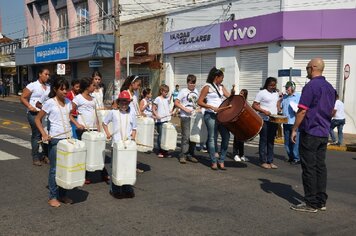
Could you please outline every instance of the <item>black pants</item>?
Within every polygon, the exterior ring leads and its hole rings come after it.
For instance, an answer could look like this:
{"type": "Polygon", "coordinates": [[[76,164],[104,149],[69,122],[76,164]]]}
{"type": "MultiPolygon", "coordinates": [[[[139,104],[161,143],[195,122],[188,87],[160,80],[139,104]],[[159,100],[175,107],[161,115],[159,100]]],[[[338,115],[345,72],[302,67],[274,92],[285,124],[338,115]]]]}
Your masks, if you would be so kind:
{"type": "Polygon", "coordinates": [[[327,147],[328,137],[319,137],[310,135],[304,132],[300,132],[300,142],[299,151],[302,169],[302,176],[304,191],[305,196],[304,197],[305,203],[315,208],[318,208],[326,204],[327,196],[326,192],[327,178],[327,170],[325,162],[326,154],[327,147]]]}
{"type": "Polygon", "coordinates": [[[233,145],[233,156],[238,155],[241,157],[242,156],[244,156],[244,142],[240,141],[237,140],[235,136],[234,138],[233,145]]]}

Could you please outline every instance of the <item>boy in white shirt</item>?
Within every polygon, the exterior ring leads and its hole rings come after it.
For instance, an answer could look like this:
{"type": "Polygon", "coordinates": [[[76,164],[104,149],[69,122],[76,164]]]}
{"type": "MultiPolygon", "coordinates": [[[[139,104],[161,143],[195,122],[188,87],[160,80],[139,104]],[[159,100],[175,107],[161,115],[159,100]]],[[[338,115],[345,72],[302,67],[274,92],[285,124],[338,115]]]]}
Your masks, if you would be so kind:
{"type": "Polygon", "coordinates": [[[339,100],[339,96],[337,94],[336,97],[337,100],[336,100],[334,109],[332,114],[333,116],[332,120],[331,121],[330,134],[332,141],[331,145],[335,145],[340,146],[343,142],[343,127],[345,124],[345,119],[344,104],[343,102],[339,100]],[[338,141],[336,141],[334,130],[335,126],[337,128],[338,132],[338,141]]]}
{"type": "MultiPolygon", "coordinates": [[[[130,139],[135,140],[136,132],[136,113],[129,108],[131,97],[128,91],[124,89],[119,95],[117,102],[119,110],[112,110],[104,117],[103,124],[103,128],[107,136],[107,139],[112,139],[112,143],[122,140],[124,141],[130,139]],[[108,125],[111,121],[115,130],[114,133],[111,134],[108,129],[108,125]]],[[[110,193],[113,197],[118,199],[125,198],[132,198],[135,196],[134,191],[131,185],[116,186],[111,180],[110,189],[110,193]]],[[[113,157],[113,150],[112,155],[113,157]]]]}

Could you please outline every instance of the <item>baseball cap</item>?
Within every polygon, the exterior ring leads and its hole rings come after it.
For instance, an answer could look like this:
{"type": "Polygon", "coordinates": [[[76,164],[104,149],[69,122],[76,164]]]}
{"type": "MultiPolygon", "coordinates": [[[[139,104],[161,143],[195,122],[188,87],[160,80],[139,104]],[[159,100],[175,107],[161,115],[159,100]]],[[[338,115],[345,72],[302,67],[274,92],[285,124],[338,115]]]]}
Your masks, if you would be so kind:
{"type": "Polygon", "coordinates": [[[296,87],[296,86],[295,82],[291,81],[288,81],[285,86],[285,88],[293,87],[292,88],[294,91],[296,87]]]}
{"type": "Polygon", "coordinates": [[[129,102],[131,101],[131,97],[128,91],[125,90],[121,92],[120,93],[118,97],[118,100],[125,100],[129,102]]]}

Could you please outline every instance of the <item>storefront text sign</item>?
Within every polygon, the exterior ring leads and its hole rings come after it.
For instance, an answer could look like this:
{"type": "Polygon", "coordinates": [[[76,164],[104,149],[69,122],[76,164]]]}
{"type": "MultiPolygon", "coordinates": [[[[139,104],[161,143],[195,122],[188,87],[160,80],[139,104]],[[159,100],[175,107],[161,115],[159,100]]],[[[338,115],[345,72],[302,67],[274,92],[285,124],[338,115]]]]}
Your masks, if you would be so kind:
{"type": "Polygon", "coordinates": [[[63,41],[65,42],[61,42],[50,44],[38,46],[35,47],[34,59],[35,63],[40,63],[58,61],[68,60],[69,56],[68,49],[68,41],[63,41]]]}
{"type": "Polygon", "coordinates": [[[173,32],[168,32],[164,34],[164,53],[170,53],[190,51],[194,51],[208,49],[216,48],[220,47],[220,39],[219,37],[220,25],[217,24],[201,27],[192,28],[173,32]]]}

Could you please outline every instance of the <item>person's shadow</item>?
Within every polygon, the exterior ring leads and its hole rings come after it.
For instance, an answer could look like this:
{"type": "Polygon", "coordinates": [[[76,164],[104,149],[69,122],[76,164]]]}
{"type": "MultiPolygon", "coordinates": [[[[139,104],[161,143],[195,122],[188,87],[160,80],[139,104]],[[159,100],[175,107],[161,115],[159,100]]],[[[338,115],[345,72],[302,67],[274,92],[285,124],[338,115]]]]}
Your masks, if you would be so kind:
{"type": "Polygon", "coordinates": [[[291,185],[284,184],[280,183],[274,183],[267,179],[261,179],[260,177],[261,185],[261,189],[267,193],[273,193],[279,197],[280,197],[288,201],[289,203],[294,204],[298,204],[302,202],[303,196],[294,190],[293,189],[291,185]]]}

